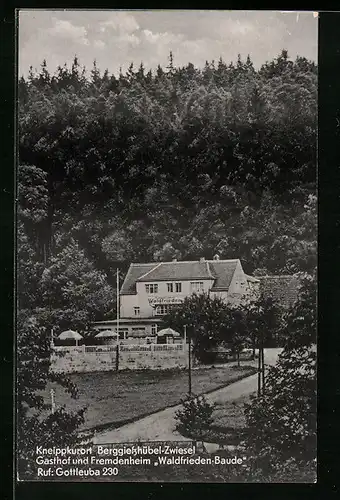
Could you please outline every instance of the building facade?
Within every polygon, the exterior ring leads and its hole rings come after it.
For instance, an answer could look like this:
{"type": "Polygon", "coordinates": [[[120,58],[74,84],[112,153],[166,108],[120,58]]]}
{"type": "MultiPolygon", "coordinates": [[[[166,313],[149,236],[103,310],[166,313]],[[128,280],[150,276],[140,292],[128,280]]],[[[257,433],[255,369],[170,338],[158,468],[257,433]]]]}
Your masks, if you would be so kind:
{"type": "MultiPolygon", "coordinates": [[[[239,259],[223,260],[216,255],[212,261],[202,258],[198,261],[181,261],[173,260],[169,262],[147,263],[132,263],[129,268],[120,290],[119,321],[119,339],[138,338],[143,337],[153,339],[162,326],[162,317],[170,312],[172,308],[183,302],[185,298],[195,293],[205,293],[213,297],[218,297],[227,303],[236,303],[240,301],[247,295],[252,294],[259,284],[259,280],[245,274],[239,259]]],[[[117,332],[117,320],[96,322],[93,326],[96,330],[111,329],[117,332]]]]}

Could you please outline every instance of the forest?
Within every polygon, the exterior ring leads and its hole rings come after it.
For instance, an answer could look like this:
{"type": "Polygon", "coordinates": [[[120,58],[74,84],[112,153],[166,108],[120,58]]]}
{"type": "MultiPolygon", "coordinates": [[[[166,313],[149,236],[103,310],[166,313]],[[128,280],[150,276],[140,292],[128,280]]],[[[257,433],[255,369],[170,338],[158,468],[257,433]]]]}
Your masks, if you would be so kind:
{"type": "Polygon", "coordinates": [[[36,311],[44,320],[62,327],[83,328],[91,321],[115,317],[115,273],[118,266],[122,280],[130,262],[146,262],[162,260],[212,258],[217,252],[221,258],[239,258],[246,272],[253,275],[312,273],[316,265],[317,200],[316,193],[317,113],[317,65],[301,56],[292,61],[285,49],[277,57],[256,69],[249,56],[229,63],[222,59],[207,61],[201,69],[190,63],[178,68],[170,52],[168,66],[146,71],[142,63],[116,75],[100,70],[95,61],[91,70],[82,67],[76,56],[71,66],[64,65],[51,75],[44,60],[38,73],[31,68],[27,77],[18,80],[18,117],[18,215],[17,219],[18,287],[19,308],[22,313],[36,311]]]}

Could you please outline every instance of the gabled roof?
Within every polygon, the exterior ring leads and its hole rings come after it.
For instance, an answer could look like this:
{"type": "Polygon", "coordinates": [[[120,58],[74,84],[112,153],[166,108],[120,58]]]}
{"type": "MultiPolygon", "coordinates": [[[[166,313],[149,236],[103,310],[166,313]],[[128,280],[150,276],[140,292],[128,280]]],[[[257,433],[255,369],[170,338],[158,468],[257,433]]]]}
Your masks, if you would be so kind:
{"type": "Polygon", "coordinates": [[[258,278],[260,281],[260,291],[267,296],[271,296],[275,299],[282,305],[287,307],[293,304],[298,297],[299,285],[300,285],[299,280],[296,276],[292,275],[275,275],[273,276],[262,276],[258,278]]]}
{"type": "Polygon", "coordinates": [[[219,289],[224,290],[228,290],[238,263],[239,261],[237,258],[232,260],[217,260],[209,261],[209,266],[213,275],[215,276],[215,282],[212,288],[212,291],[219,289]]]}
{"type": "Polygon", "coordinates": [[[228,290],[234,274],[237,265],[240,261],[236,259],[228,260],[215,260],[193,261],[177,261],[139,264],[135,263],[131,264],[120,291],[121,295],[136,294],[136,282],[145,282],[193,280],[205,279],[215,280],[211,291],[218,290],[228,290]]]}
{"type": "Polygon", "coordinates": [[[121,294],[136,294],[136,281],[147,272],[152,270],[156,265],[155,263],[139,264],[132,263],[130,266],[126,275],[120,291],[121,294]]]}
{"type": "Polygon", "coordinates": [[[174,280],[203,279],[214,279],[214,278],[209,269],[207,261],[202,262],[198,261],[181,261],[179,262],[165,262],[155,265],[154,269],[138,279],[137,281],[146,282],[174,280]]]}

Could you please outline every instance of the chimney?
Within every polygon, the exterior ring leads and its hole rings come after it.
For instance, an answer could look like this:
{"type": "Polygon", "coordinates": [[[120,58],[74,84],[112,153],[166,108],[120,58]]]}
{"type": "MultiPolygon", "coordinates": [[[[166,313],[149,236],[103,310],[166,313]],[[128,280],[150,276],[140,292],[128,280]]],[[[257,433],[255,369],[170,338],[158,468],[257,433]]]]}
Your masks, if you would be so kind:
{"type": "Polygon", "coordinates": [[[205,258],[203,257],[201,257],[200,260],[200,262],[205,262],[205,258]]]}
{"type": "Polygon", "coordinates": [[[213,260],[219,260],[220,258],[218,254],[215,254],[213,258],[213,260]]]}

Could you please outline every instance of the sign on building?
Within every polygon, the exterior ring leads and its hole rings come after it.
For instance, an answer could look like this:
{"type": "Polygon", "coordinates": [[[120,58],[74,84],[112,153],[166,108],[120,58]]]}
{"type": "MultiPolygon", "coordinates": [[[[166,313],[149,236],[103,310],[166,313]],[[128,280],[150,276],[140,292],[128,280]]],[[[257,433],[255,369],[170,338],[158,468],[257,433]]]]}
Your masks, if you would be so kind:
{"type": "Polygon", "coordinates": [[[171,304],[178,304],[182,303],[184,299],[183,298],[173,297],[160,297],[162,298],[156,297],[149,297],[148,300],[150,305],[171,304]]]}

